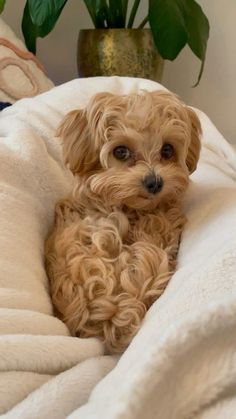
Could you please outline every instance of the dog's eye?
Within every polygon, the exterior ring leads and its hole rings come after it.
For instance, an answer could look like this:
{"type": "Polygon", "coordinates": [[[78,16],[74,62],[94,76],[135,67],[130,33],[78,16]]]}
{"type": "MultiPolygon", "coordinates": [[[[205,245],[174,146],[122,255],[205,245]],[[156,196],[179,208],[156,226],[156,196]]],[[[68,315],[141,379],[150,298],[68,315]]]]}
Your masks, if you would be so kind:
{"type": "Polygon", "coordinates": [[[171,159],[169,158],[173,157],[174,153],[174,147],[170,144],[167,143],[163,145],[161,149],[161,157],[164,159],[171,159]]]}
{"type": "Polygon", "coordinates": [[[131,154],[130,150],[127,147],[123,146],[118,146],[113,150],[113,154],[116,159],[124,161],[130,158],[131,154]]]}

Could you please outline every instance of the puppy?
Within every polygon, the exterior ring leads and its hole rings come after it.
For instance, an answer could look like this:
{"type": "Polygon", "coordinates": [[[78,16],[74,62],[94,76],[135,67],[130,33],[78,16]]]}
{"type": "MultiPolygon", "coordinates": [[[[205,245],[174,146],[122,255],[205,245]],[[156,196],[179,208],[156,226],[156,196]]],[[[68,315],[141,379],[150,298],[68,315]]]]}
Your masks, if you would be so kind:
{"type": "Polygon", "coordinates": [[[50,282],[52,300],[57,314],[67,325],[72,335],[83,337],[97,336],[104,341],[109,352],[119,352],[125,349],[137,331],[148,308],[163,292],[176,266],[176,258],[180,238],[185,222],[181,206],[184,194],[189,184],[189,175],[195,170],[199,156],[201,127],[199,120],[194,111],[186,106],[173,94],[161,91],[120,96],[104,92],[95,95],[84,109],[71,111],[62,122],[58,134],[62,138],[64,159],[75,177],[76,185],[71,196],[56,205],[54,227],[46,242],[46,267],[50,282]]]}

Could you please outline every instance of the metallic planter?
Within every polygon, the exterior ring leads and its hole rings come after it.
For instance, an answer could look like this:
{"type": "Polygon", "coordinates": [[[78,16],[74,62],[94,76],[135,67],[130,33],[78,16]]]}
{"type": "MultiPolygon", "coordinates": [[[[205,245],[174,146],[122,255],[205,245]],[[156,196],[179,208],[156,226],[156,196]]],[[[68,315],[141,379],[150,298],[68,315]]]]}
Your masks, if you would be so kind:
{"type": "Polygon", "coordinates": [[[115,75],[145,78],[157,81],[161,81],[164,61],[158,53],[155,47],[150,29],[92,29],[90,30],[81,30],[79,34],[78,43],[78,51],[77,60],[79,77],[104,76],[110,76],[115,75]]]}

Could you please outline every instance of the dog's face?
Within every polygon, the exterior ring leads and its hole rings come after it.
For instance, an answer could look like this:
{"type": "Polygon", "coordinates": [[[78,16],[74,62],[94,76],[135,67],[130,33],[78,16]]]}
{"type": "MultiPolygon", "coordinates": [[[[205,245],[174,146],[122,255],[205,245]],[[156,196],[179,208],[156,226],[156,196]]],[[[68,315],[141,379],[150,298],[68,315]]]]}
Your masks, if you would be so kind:
{"type": "Polygon", "coordinates": [[[125,96],[114,95],[109,93],[101,93],[94,96],[85,109],[72,111],[66,116],[59,129],[58,133],[63,139],[63,151],[65,160],[73,173],[80,176],[81,180],[93,197],[112,205],[124,205],[131,208],[147,210],[155,207],[161,202],[165,202],[180,198],[187,188],[189,175],[195,170],[200,152],[200,123],[194,111],[186,106],[174,94],[163,92],[144,92],[125,96]]]}

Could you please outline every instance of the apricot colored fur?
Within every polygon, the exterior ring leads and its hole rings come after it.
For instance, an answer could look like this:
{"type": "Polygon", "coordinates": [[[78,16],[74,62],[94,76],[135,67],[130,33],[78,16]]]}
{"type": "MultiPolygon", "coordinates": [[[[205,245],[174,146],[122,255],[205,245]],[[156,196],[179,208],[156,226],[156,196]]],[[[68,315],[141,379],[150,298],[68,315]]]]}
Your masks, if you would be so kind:
{"type": "Polygon", "coordinates": [[[72,335],[83,337],[95,336],[101,338],[110,352],[119,352],[125,349],[139,328],[147,310],[163,292],[176,266],[176,259],[180,238],[185,222],[185,217],[182,211],[182,201],[189,182],[189,174],[195,170],[199,156],[200,148],[199,136],[201,132],[200,123],[194,111],[186,106],[174,94],[163,92],[145,92],[123,96],[106,93],[97,94],[89,102],[85,109],[72,111],[64,119],[57,134],[63,139],[63,152],[65,161],[76,178],[76,185],[71,195],[57,204],[55,212],[55,223],[46,243],[46,266],[50,282],[52,300],[57,314],[67,325],[72,335]],[[146,191],[142,182],[147,173],[155,173],[163,179],[163,187],[157,194],[151,194],[146,191]],[[114,147],[125,146],[132,152],[128,161],[118,161],[113,154],[114,147]],[[161,148],[166,142],[174,147],[174,155],[168,160],[161,158],[161,148]]]}

